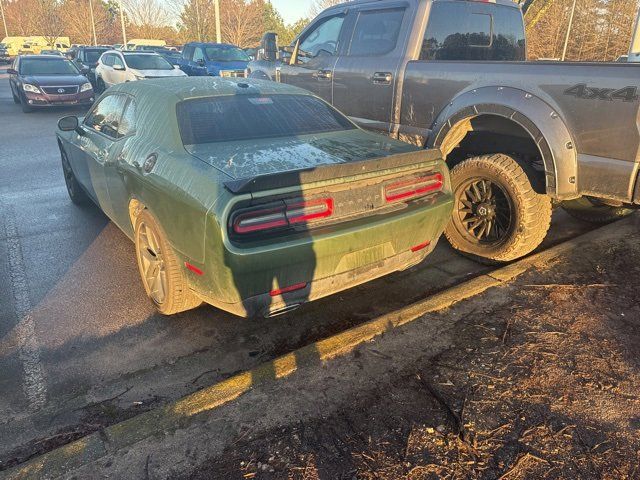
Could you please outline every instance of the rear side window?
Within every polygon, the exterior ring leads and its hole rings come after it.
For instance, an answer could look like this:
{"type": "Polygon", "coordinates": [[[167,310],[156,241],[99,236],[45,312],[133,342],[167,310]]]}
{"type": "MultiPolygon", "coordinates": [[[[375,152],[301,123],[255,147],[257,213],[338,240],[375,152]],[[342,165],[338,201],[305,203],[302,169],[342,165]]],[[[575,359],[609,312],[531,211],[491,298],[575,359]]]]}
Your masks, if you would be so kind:
{"type": "Polygon", "coordinates": [[[360,12],[355,27],[349,51],[349,55],[354,56],[365,56],[382,55],[393,51],[396,47],[398,37],[402,24],[405,9],[386,9],[360,12]]]}
{"type": "Polygon", "coordinates": [[[120,126],[120,122],[127,99],[121,95],[109,95],[101,100],[98,104],[86,118],[84,122],[88,127],[114,139],[120,138],[122,136],[119,131],[120,126]]]}
{"type": "Polygon", "coordinates": [[[522,16],[519,9],[491,4],[481,4],[477,2],[433,2],[420,56],[420,60],[505,60],[520,61],[525,60],[525,40],[522,16]]]}
{"type": "Polygon", "coordinates": [[[177,117],[183,143],[187,145],[291,136],[348,130],[355,129],[354,125],[341,114],[322,101],[314,97],[305,95],[271,95],[263,96],[233,95],[235,96],[215,97],[183,101],[177,107],[177,117]]]}

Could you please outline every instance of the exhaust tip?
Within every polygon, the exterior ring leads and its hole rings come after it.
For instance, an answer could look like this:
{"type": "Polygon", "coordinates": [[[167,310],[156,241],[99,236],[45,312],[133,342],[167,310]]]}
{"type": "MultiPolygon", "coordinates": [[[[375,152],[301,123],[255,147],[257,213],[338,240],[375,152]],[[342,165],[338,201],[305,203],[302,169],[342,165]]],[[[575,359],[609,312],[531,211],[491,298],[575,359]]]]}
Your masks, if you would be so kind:
{"type": "Polygon", "coordinates": [[[279,308],[269,311],[265,314],[265,318],[271,318],[285,314],[293,311],[299,308],[302,304],[298,303],[296,303],[279,308]]]}

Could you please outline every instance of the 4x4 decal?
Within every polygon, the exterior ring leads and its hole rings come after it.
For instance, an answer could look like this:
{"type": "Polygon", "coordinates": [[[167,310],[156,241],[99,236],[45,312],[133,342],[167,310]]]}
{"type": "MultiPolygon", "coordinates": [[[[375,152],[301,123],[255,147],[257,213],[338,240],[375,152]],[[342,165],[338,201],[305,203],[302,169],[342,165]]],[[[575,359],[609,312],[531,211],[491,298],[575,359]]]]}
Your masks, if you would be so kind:
{"type": "Polygon", "coordinates": [[[608,100],[606,101],[621,100],[627,102],[634,102],[638,100],[638,87],[630,86],[618,90],[609,88],[602,88],[590,87],[585,84],[578,84],[564,91],[564,95],[574,96],[580,99],[599,100],[608,100]]]}

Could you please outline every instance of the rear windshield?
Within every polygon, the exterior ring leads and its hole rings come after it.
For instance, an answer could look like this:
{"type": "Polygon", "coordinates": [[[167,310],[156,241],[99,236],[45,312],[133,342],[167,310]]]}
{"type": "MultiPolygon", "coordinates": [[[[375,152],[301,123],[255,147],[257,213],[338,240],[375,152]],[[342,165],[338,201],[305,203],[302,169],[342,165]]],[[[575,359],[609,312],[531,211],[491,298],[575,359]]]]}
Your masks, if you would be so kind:
{"type": "Polygon", "coordinates": [[[172,70],[175,68],[167,60],[160,56],[155,54],[125,54],[126,63],[131,68],[138,70],[172,70]]]}
{"type": "Polygon", "coordinates": [[[207,46],[205,50],[207,58],[211,61],[248,61],[250,60],[247,54],[242,49],[234,47],[225,47],[207,46]]]}
{"type": "Polygon", "coordinates": [[[423,43],[420,60],[484,61],[491,60],[498,61],[525,61],[525,34],[521,11],[517,8],[489,3],[449,1],[433,2],[423,43]]]}
{"type": "Polygon", "coordinates": [[[283,95],[249,96],[245,95],[214,97],[184,101],[177,106],[177,116],[183,143],[187,145],[291,136],[350,130],[356,128],[347,118],[322,101],[312,96],[287,94],[283,95]]]}
{"type": "Polygon", "coordinates": [[[78,75],[79,71],[71,61],[61,58],[32,58],[26,57],[20,60],[20,74],[25,75],[78,75]]]}

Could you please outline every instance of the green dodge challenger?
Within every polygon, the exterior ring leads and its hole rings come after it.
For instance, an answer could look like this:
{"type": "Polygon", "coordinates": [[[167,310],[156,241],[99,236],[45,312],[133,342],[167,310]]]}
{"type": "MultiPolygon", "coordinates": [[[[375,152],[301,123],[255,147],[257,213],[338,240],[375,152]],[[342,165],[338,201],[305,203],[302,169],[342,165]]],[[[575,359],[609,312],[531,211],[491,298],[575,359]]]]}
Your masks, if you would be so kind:
{"type": "Polygon", "coordinates": [[[60,119],[57,134],[65,180],[72,201],[79,204],[94,201],[135,244],[138,267],[146,292],[161,313],[174,314],[206,303],[241,316],[272,316],[288,312],[309,301],[320,298],[421,262],[435,246],[451,214],[452,201],[448,171],[437,150],[424,150],[362,130],[321,99],[295,87],[257,80],[194,77],[177,79],[153,79],[116,85],[103,94],[84,118],[70,116],[60,119]]]}

